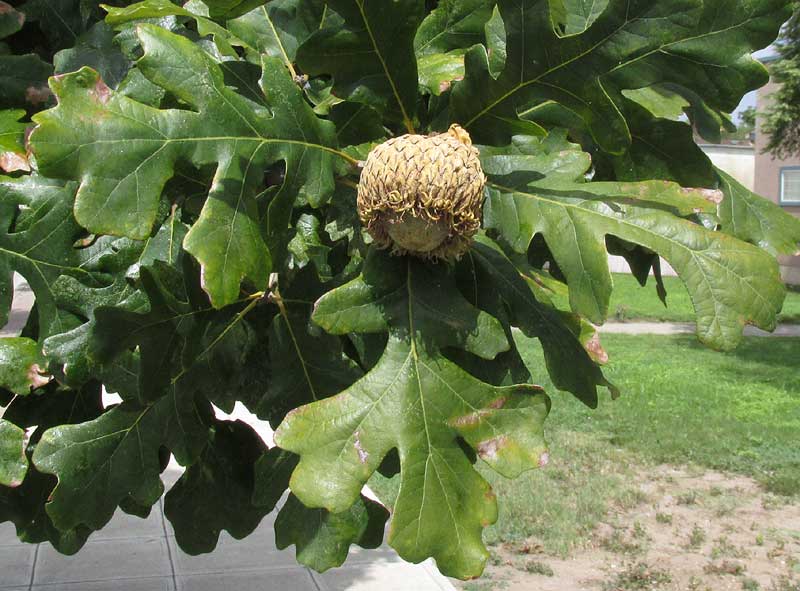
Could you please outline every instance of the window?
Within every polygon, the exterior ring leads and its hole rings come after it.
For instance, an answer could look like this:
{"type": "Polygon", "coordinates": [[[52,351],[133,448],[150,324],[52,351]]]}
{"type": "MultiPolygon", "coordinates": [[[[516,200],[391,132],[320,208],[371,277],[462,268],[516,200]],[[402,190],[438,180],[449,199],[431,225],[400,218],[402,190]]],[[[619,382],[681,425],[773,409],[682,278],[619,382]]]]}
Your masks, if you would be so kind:
{"type": "Polygon", "coordinates": [[[800,167],[794,168],[785,168],[781,170],[780,204],[800,205],[800,167]]]}

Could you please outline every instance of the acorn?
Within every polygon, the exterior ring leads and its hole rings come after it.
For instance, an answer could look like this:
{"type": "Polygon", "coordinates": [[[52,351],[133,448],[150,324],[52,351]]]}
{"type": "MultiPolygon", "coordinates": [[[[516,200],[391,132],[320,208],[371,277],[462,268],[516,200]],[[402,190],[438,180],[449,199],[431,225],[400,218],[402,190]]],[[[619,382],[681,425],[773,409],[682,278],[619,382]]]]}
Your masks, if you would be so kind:
{"type": "Polygon", "coordinates": [[[481,224],[485,179],[480,163],[478,150],[473,146],[469,134],[455,123],[446,133],[428,136],[406,135],[388,140],[376,147],[369,153],[360,178],[357,203],[359,217],[378,247],[391,249],[393,254],[415,256],[429,260],[456,260],[467,251],[481,224]]]}

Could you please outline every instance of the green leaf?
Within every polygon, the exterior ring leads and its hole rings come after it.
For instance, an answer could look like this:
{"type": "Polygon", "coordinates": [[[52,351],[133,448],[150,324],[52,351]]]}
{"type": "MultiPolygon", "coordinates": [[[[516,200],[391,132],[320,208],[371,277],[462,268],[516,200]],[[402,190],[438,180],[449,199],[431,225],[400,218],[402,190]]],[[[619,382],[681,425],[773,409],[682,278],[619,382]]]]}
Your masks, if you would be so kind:
{"type": "Polygon", "coordinates": [[[507,39],[505,27],[502,17],[496,4],[493,9],[491,17],[485,26],[486,43],[489,68],[492,77],[497,78],[504,68],[507,57],[507,39]]]}
{"type": "Polygon", "coordinates": [[[25,15],[22,13],[16,10],[10,5],[4,2],[0,6],[0,39],[5,38],[20,30],[25,22],[25,15]]]}
{"type": "Polygon", "coordinates": [[[718,183],[711,161],[695,142],[693,128],[688,124],[678,121],[654,118],[647,109],[628,101],[624,109],[632,132],[632,144],[626,153],[610,158],[617,180],[634,181],[656,179],[671,180],[688,187],[716,187],[718,183]]]}
{"type": "Polygon", "coordinates": [[[686,191],[668,183],[626,183],[581,182],[583,175],[573,176],[580,169],[561,165],[572,160],[556,148],[562,140],[548,139],[542,142],[529,138],[508,149],[511,154],[527,153],[531,159],[524,165],[525,156],[512,156],[511,162],[496,150],[484,150],[482,157],[483,168],[490,180],[485,214],[487,227],[494,229],[518,252],[525,253],[535,235],[542,234],[569,286],[572,309],[597,323],[605,321],[612,284],[605,241],[610,236],[643,246],[659,254],[669,262],[685,283],[697,313],[698,335],[703,342],[720,349],[731,349],[740,342],[745,322],[769,330],[774,329],[785,294],[775,260],[760,249],[652,206],[654,201],[681,210],[681,198],[702,209],[705,193],[686,191]]]}
{"type": "Polygon", "coordinates": [[[344,101],[335,105],[330,109],[329,118],[336,126],[337,137],[340,145],[345,146],[384,139],[388,136],[379,113],[365,104],[344,101]]]}
{"type": "Polygon", "coordinates": [[[390,514],[384,507],[362,495],[351,508],[341,513],[331,513],[322,509],[308,509],[293,495],[289,495],[275,522],[276,546],[281,550],[293,545],[297,547],[296,556],[299,563],[321,572],[340,566],[346,561],[351,544],[356,544],[366,549],[377,549],[382,543],[385,523],[390,514]]]}
{"type": "MultiPolygon", "coordinates": [[[[333,514],[321,509],[308,509],[294,495],[290,494],[280,511],[275,523],[276,545],[280,550],[296,544],[298,561],[320,572],[343,564],[352,543],[367,548],[377,548],[383,540],[384,526],[389,514],[383,507],[361,496],[352,507],[343,513],[333,514]]],[[[291,474],[297,465],[299,457],[276,447],[264,453],[255,465],[256,482],[253,502],[264,509],[265,513],[273,510],[288,488],[291,474]]]]}
{"type": "Polygon", "coordinates": [[[75,219],[90,231],[143,238],[151,232],[165,183],[175,174],[175,161],[188,158],[194,166],[217,165],[214,181],[203,211],[185,239],[184,246],[202,265],[202,283],[216,308],[238,300],[240,281],[248,279],[258,288],[265,288],[272,263],[266,240],[278,241],[288,226],[287,203],[291,204],[297,195],[319,205],[333,188],[333,126],[317,119],[290,77],[277,61],[264,57],[261,87],[266,97],[263,104],[255,104],[224,85],[222,70],[206,53],[186,39],[150,25],[141,25],[137,31],[146,53],[137,66],[148,79],[197,110],[157,110],[109,90],[96,73],[88,69],[51,81],[60,106],[35,116],[38,125],[30,140],[43,174],[82,180],[75,202],[75,219]],[[280,160],[287,162],[285,179],[278,193],[273,196],[265,235],[256,203],[265,166],[280,160]],[[117,151],[114,160],[104,156],[111,147],[117,151]]]}
{"type": "Polygon", "coordinates": [[[36,21],[54,48],[59,49],[72,46],[78,37],[89,29],[93,23],[101,19],[102,15],[99,9],[99,0],[27,0],[22,8],[28,20],[36,21]]]}
{"type": "MultiPolygon", "coordinates": [[[[234,59],[238,57],[233,45],[246,46],[243,42],[232,35],[230,31],[209,18],[209,8],[205,3],[197,1],[186,2],[182,7],[167,0],[144,0],[122,7],[102,6],[107,12],[106,23],[121,31],[119,40],[124,52],[131,54],[131,46],[137,44],[134,31],[138,23],[157,21],[160,26],[164,26],[164,17],[187,17],[195,21],[198,35],[202,37],[209,36],[214,39],[214,46],[204,46],[209,54],[216,57],[224,56],[228,59],[234,59]]],[[[165,27],[191,38],[195,36],[185,28],[178,25],[178,27],[165,27]]],[[[255,60],[260,64],[260,59],[255,60]]]]}
{"type": "Polygon", "coordinates": [[[262,455],[256,462],[254,467],[255,473],[255,489],[253,495],[253,503],[264,508],[267,512],[271,512],[283,496],[288,487],[291,474],[298,462],[298,456],[274,446],[262,455]]]}
{"type": "Polygon", "coordinates": [[[251,47],[256,52],[280,59],[288,66],[294,63],[298,47],[321,27],[325,5],[313,0],[273,0],[227,23],[228,30],[251,47]]]}
{"type": "MultiPolygon", "coordinates": [[[[103,237],[94,244],[83,268],[95,276],[116,278],[112,283],[98,286],[69,276],[60,276],[52,286],[58,307],[88,321],[69,331],[49,337],[44,343],[44,350],[50,359],[63,366],[61,380],[69,385],[78,386],[86,382],[93,375],[101,377],[107,386],[120,387],[113,375],[120,362],[125,363],[120,357],[130,343],[142,344],[147,350],[147,334],[167,335],[168,340],[157,344],[160,354],[162,345],[172,342],[174,333],[167,333],[172,325],[145,328],[139,324],[123,341],[118,340],[120,326],[127,322],[126,330],[135,324],[136,314],[145,315],[165,299],[157,294],[158,279],[153,277],[154,269],[145,270],[146,279],[141,282],[142,268],[151,267],[156,261],[177,265],[181,251],[180,243],[187,232],[174,213],[154,236],[145,241],[135,241],[125,238],[103,237]],[[114,311],[125,319],[116,325],[114,311]],[[96,312],[104,320],[98,327],[96,312]],[[103,308],[111,308],[113,312],[106,316],[103,308]],[[147,288],[152,291],[152,298],[148,297],[147,288]]],[[[158,378],[152,374],[140,376],[137,369],[134,388],[113,391],[119,392],[125,398],[141,397],[158,378]]],[[[135,355],[138,368],[140,352],[135,355]]],[[[175,271],[163,271],[173,276],[175,271]]],[[[146,359],[152,353],[145,351],[146,359]]]]}
{"type": "MultiPolygon", "coordinates": [[[[66,554],[74,554],[82,547],[91,533],[91,529],[80,525],[73,529],[58,530],[44,509],[57,482],[55,477],[41,473],[30,463],[23,483],[15,488],[0,488],[0,522],[11,521],[16,527],[17,535],[22,542],[39,543],[49,541],[57,551],[66,554]]],[[[5,411],[3,418],[18,426],[26,428],[39,425],[30,437],[27,454],[29,456],[42,435],[49,427],[93,419],[102,411],[100,383],[95,382],[79,390],[70,390],[51,382],[41,396],[17,397],[5,411]]]]}
{"type": "Polygon", "coordinates": [[[466,49],[476,44],[484,42],[484,27],[492,16],[493,0],[442,0],[424,19],[417,30],[414,40],[414,48],[418,57],[436,54],[442,54],[458,49],[466,49]]]}
{"type": "Polygon", "coordinates": [[[209,15],[212,19],[225,20],[232,19],[242,15],[268,2],[268,0],[203,0],[203,3],[208,7],[209,15]]]}
{"type": "Polygon", "coordinates": [[[420,85],[430,93],[437,96],[449,90],[453,81],[462,79],[464,75],[464,53],[461,49],[444,54],[432,54],[423,56],[418,59],[420,85]]]}
{"type": "Polygon", "coordinates": [[[663,118],[673,120],[679,120],[684,114],[684,109],[690,105],[681,95],[659,85],[631,90],[623,90],[622,95],[626,98],[635,102],[646,109],[656,118],[663,118]]]}
{"type": "MultiPolygon", "coordinates": [[[[595,142],[606,152],[620,154],[630,146],[631,130],[613,97],[620,91],[667,83],[677,84],[696,94],[712,108],[732,112],[744,94],[767,82],[767,72],[748,53],[771,43],[788,14],[785,0],[761,0],[733,4],[719,0],[672,0],[664,2],[645,0],[609,0],[603,13],[589,12],[585,31],[567,18],[567,36],[560,36],[554,27],[547,0],[498,0],[498,6],[507,30],[507,65],[496,81],[491,76],[486,50],[478,45],[466,54],[466,79],[453,88],[453,118],[467,128],[478,141],[497,143],[508,141],[519,114],[543,101],[555,101],[583,118],[595,142]]],[[[571,16],[584,3],[562,2],[571,16]]]]}
{"type": "Polygon", "coordinates": [[[141,291],[134,289],[124,280],[107,287],[92,290],[76,281],[62,278],[55,285],[60,302],[66,307],[75,306],[76,301],[83,301],[86,305],[81,315],[89,318],[89,322],[63,334],[50,337],[45,343],[46,352],[65,367],[66,380],[75,385],[83,383],[93,371],[107,378],[107,372],[119,357],[136,348],[138,384],[135,388],[138,398],[145,403],[155,400],[164,394],[182,373],[181,360],[191,332],[198,322],[197,317],[201,311],[189,303],[182,284],[183,279],[177,271],[161,263],[155,263],[152,268],[144,267],[140,269],[141,291]]]}
{"type": "Polygon", "coordinates": [[[98,72],[106,84],[116,89],[131,67],[131,63],[114,43],[114,31],[105,23],[99,22],[90,29],[78,39],[73,47],[58,52],[53,59],[55,71],[57,75],[75,71],[85,66],[89,66],[98,72]]]}
{"type": "Polygon", "coordinates": [[[94,530],[102,528],[111,518],[117,506],[129,497],[138,504],[150,507],[162,496],[163,485],[159,477],[162,469],[158,452],[162,446],[171,451],[182,465],[188,465],[197,460],[208,441],[208,425],[212,411],[208,403],[200,400],[191,393],[174,388],[170,394],[147,406],[127,400],[94,420],[79,424],[53,427],[44,433],[33,454],[33,463],[40,472],[57,476],[58,484],[52,493],[46,512],[59,530],[70,530],[82,524],[94,530]]]}
{"type": "Polygon", "coordinates": [[[0,169],[6,172],[25,171],[31,171],[24,145],[24,137],[27,124],[19,122],[25,115],[25,110],[0,110],[0,169]]]}
{"type": "Polygon", "coordinates": [[[468,268],[474,290],[478,297],[478,306],[496,315],[501,308],[507,310],[511,324],[520,328],[527,337],[536,337],[541,341],[548,371],[554,385],[561,390],[569,391],[591,407],[597,407],[597,386],[607,386],[615,396],[619,392],[604,377],[599,367],[592,358],[581,340],[581,326],[578,319],[538,302],[533,291],[516,268],[493,242],[481,236],[466,257],[463,265],[468,268]],[[491,290],[482,289],[483,286],[492,286],[491,290]]]}
{"type": "Polygon", "coordinates": [[[46,375],[47,361],[43,355],[37,342],[27,338],[2,338],[0,342],[0,387],[7,389],[18,395],[27,395],[34,389],[42,386],[48,383],[50,378],[46,375]]]}
{"type": "Polygon", "coordinates": [[[320,221],[316,216],[302,213],[295,224],[295,234],[287,247],[290,254],[289,268],[303,269],[311,263],[314,268],[320,281],[329,281],[332,277],[332,271],[328,261],[331,248],[323,243],[320,236],[320,221]]]}
{"type": "MultiPolygon", "coordinates": [[[[327,398],[345,389],[362,376],[355,364],[344,356],[340,339],[327,334],[312,334],[309,324],[309,310],[305,307],[287,304],[290,308],[275,316],[270,329],[269,340],[269,358],[274,367],[278,368],[264,389],[264,394],[256,409],[257,416],[269,419],[272,424],[277,425],[291,409],[304,404],[327,398]]],[[[316,333],[320,332],[317,327],[312,327],[316,333]]]]}
{"type": "Polygon", "coordinates": [[[24,431],[15,425],[3,419],[0,419],[0,485],[15,488],[21,485],[25,477],[28,467],[28,461],[25,453],[26,443],[26,436],[24,431]]]}
{"type": "Polygon", "coordinates": [[[59,276],[66,275],[92,282],[96,279],[94,275],[82,268],[87,252],[75,249],[72,244],[83,234],[71,215],[75,186],[35,176],[28,176],[18,179],[0,178],[0,218],[2,222],[0,233],[0,280],[8,287],[1,291],[5,296],[0,304],[0,320],[5,324],[11,304],[12,271],[16,271],[26,278],[35,296],[40,341],[53,334],[71,330],[78,322],[73,316],[57,309],[53,285],[59,276]]]}
{"type": "Polygon", "coordinates": [[[327,6],[343,18],[343,23],[334,21],[324,26],[301,45],[297,52],[297,61],[303,71],[312,76],[333,75],[335,96],[367,104],[403,123],[408,131],[413,130],[413,121],[417,108],[418,77],[414,49],[414,36],[423,15],[423,2],[419,0],[396,0],[390,3],[374,0],[329,0],[327,6]]]}
{"type": "Polygon", "coordinates": [[[562,35],[573,35],[582,33],[591,26],[608,6],[608,0],[553,0],[550,5],[553,21],[563,27],[562,35]]]}
{"type": "Polygon", "coordinates": [[[216,421],[211,428],[212,433],[209,444],[196,463],[188,467],[181,477],[165,496],[164,510],[174,529],[177,543],[183,551],[191,555],[196,555],[213,551],[217,544],[220,532],[224,529],[237,539],[241,539],[252,533],[268,511],[251,503],[254,487],[254,464],[267,447],[251,427],[240,421],[232,422],[216,421]]]}
{"type": "Polygon", "coordinates": [[[398,449],[401,467],[401,486],[389,534],[389,543],[406,559],[416,563],[433,556],[445,574],[462,577],[479,575],[488,556],[481,540],[481,529],[496,521],[496,503],[488,484],[473,468],[458,440],[463,439],[491,466],[509,478],[538,465],[545,448],[541,427],[550,403],[537,387],[525,385],[496,387],[479,381],[439,354],[439,346],[457,346],[490,359],[509,346],[497,321],[468,305],[455,290],[446,268],[372,252],[360,278],[325,295],[317,304],[313,319],[331,333],[390,331],[389,341],[379,362],[366,376],[338,396],[299,408],[288,415],[275,434],[278,445],[302,456],[291,480],[291,489],[306,506],[325,508],[334,513],[348,510],[357,501],[361,488],[391,450],[398,449]]]}
{"type": "Polygon", "coordinates": [[[23,55],[0,55],[0,108],[17,107],[23,107],[35,109],[47,104],[51,101],[52,96],[47,86],[47,79],[53,72],[53,67],[35,54],[27,54],[23,55]]]}
{"type": "Polygon", "coordinates": [[[800,220],[790,214],[775,204],[751,192],[732,177],[720,169],[716,169],[725,197],[719,208],[722,230],[740,239],[756,245],[774,255],[796,255],[800,247],[800,220]]]}

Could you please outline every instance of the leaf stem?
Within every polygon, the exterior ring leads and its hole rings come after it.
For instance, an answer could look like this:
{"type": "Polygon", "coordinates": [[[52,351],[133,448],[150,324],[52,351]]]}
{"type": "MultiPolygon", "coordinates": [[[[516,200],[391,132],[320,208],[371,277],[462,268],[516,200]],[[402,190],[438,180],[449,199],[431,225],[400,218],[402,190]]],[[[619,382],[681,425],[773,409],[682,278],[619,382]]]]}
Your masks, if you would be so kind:
{"type": "Polygon", "coordinates": [[[299,344],[291,324],[285,302],[280,294],[277,284],[272,289],[269,297],[270,301],[274,303],[278,306],[280,314],[285,325],[294,347],[314,402],[319,399],[314,387],[314,383],[308,370],[307,363],[304,358],[299,344]]]}
{"type": "Polygon", "coordinates": [[[354,189],[358,189],[358,183],[346,178],[337,178],[336,181],[341,184],[350,188],[354,189]]]}

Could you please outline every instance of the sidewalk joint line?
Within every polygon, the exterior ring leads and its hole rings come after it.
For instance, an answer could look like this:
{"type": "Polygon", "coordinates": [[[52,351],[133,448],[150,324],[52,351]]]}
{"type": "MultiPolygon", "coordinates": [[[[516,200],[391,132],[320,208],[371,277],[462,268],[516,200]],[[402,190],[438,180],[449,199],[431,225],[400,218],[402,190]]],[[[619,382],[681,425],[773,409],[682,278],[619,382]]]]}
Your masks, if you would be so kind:
{"type": "Polygon", "coordinates": [[[163,504],[163,497],[160,498],[158,503],[161,522],[164,539],[167,550],[167,555],[171,573],[173,585],[173,591],[178,591],[176,572],[172,554],[171,546],[166,526],[166,519],[163,504]]]}
{"type": "Polygon", "coordinates": [[[34,582],[36,565],[38,560],[38,556],[40,544],[36,544],[34,552],[33,564],[32,562],[30,577],[28,587],[28,591],[30,591],[33,587],[34,582]]]}

